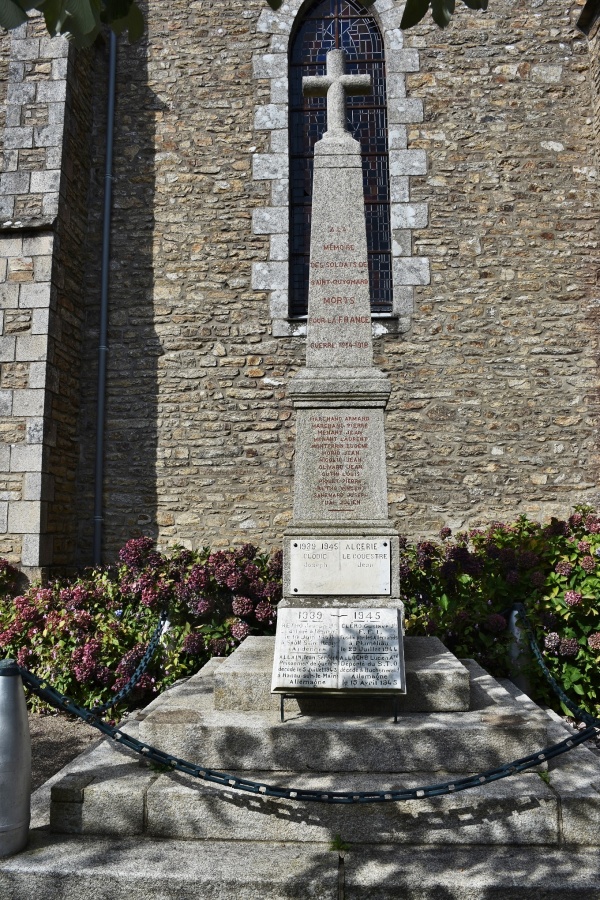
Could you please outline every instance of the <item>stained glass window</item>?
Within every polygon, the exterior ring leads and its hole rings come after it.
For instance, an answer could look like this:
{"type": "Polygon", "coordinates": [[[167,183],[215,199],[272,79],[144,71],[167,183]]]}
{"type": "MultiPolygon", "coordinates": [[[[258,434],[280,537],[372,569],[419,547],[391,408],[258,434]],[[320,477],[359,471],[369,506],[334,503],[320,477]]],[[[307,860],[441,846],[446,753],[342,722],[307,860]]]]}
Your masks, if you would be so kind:
{"type": "Polygon", "coordinates": [[[347,118],[349,130],[361,144],[372,312],[389,313],[392,308],[392,270],[387,139],[387,120],[384,54],[382,37],[376,22],[356,0],[317,0],[302,18],[292,40],[290,58],[290,314],[298,317],[307,313],[312,184],[313,146],[326,129],[326,98],[305,98],[302,94],[302,76],[326,74],[326,53],[333,49],[344,49],[346,54],[346,70],[349,74],[368,73],[372,75],[374,91],[369,96],[347,96],[347,118]]]}

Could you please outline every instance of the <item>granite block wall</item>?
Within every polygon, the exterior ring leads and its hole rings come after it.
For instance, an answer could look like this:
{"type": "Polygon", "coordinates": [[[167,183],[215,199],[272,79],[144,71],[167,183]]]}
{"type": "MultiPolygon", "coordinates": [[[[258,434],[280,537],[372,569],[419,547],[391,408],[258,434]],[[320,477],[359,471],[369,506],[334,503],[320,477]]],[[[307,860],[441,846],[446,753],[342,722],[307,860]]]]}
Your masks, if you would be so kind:
{"type": "Polygon", "coordinates": [[[484,17],[460,16],[460,26],[446,32],[425,31],[410,38],[422,55],[421,72],[408,77],[408,91],[424,100],[425,122],[409,131],[409,144],[427,151],[431,167],[426,177],[414,180],[414,196],[430,200],[430,226],[416,235],[417,246],[431,258],[432,285],[417,291],[417,313],[411,337],[394,351],[404,370],[394,397],[390,424],[403,422],[402,435],[392,439],[392,481],[404,497],[397,510],[406,521],[416,518],[433,529],[444,517],[457,524],[509,517],[523,511],[537,518],[562,513],[575,503],[597,500],[598,456],[598,200],[594,116],[595,94],[587,40],[573,27],[580,9],[558,4],[507,4],[494,3],[484,17]]]}
{"type": "Polygon", "coordinates": [[[593,128],[596,165],[600,163],[600,23],[597,24],[588,46],[590,59],[590,73],[589,84],[593,114],[593,128]]]}
{"type": "Polygon", "coordinates": [[[87,248],[88,211],[92,187],[90,180],[92,146],[91,142],[92,100],[97,61],[105,54],[101,47],[70,53],[65,110],[59,205],[53,263],[53,277],[56,284],[56,306],[50,317],[50,336],[53,366],[48,375],[47,393],[49,402],[47,413],[50,434],[48,456],[48,470],[51,492],[48,498],[47,533],[53,544],[51,564],[54,568],[72,567],[77,553],[77,474],[80,457],[80,444],[94,438],[78,431],[80,409],[81,371],[89,364],[83,353],[83,331],[85,312],[84,288],[86,254],[99,258],[101,251],[99,242],[87,248]]]}
{"type": "Polygon", "coordinates": [[[78,249],[86,219],[87,179],[85,148],[89,139],[82,99],[90,85],[86,74],[92,54],[74,54],[64,38],[49,39],[38,16],[4,38],[3,48],[8,58],[3,136],[3,170],[0,179],[0,299],[2,325],[0,374],[1,410],[0,478],[2,482],[0,509],[0,552],[32,577],[41,576],[51,566],[73,558],[75,541],[64,538],[74,527],[73,490],[77,465],[76,428],[79,389],[80,349],[76,338],[83,305],[80,291],[81,255],[78,249]]]}
{"type": "MultiPolygon", "coordinates": [[[[268,38],[256,32],[256,21],[264,6],[258,2],[229,2],[213,5],[175,2],[167,19],[160,4],[151,4],[148,13],[149,33],[145,44],[120,48],[118,78],[107,409],[105,504],[107,560],[132,533],[156,534],[163,543],[226,543],[236,540],[274,541],[288,514],[293,448],[289,405],[284,395],[291,360],[300,359],[301,345],[271,338],[267,296],[251,290],[251,262],[268,256],[268,236],[251,234],[252,209],[266,205],[267,185],[251,182],[251,154],[266,146],[267,135],[253,132],[254,104],[267,89],[252,79],[252,53],[268,46],[268,38]]],[[[89,558],[91,536],[93,447],[85,445],[79,483],[80,559],[89,558]]],[[[84,372],[85,417],[81,432],[94,430],[95,371],[84,372]]],[[[88,359],[94,353],[98,303],[97,285],[88,280],[88,359]]]]}

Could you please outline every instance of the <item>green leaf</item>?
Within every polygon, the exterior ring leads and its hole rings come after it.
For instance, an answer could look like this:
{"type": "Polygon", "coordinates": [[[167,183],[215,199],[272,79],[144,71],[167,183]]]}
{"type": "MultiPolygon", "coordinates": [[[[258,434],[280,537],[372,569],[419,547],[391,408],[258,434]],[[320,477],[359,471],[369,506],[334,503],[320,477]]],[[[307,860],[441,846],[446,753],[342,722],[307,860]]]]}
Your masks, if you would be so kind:
{"type": "Polygon", "coordinates": [[[67,19],[65,26],[61,33],[68,39],[74,43],[76,47],[80,49],[88,47],[92,45],[102,30],[101,24],[99,25],[92,31],[85,33],[78,32],[67,19]]]}
{"type": "Polygon", "coordinates": [[[142,37],[145,26],[144,18],[141,11],[136,3],[132,3],[127,20],[128,39],[130,43],[134,43],[142,37]]]}
{"type": "Polygon", "coordinates": [[[16,0],[21,9],[28,12],[34,9],[40,9],[43,4],[46,0],[16,0]]]}
{"type": "Polygon", "coordinates": [[[350,845],[344,842],[339,834],[336,834],[331,842],[329,850],[333,851],[342,852],[346,851],[350,849],[350,845]]]}
{"type": "Polygon", "coordinates": [[[443,28],[447,26],[451,19],[455,6],[454,0],[431,0],[432,16],[437,25],[441,28],[443,28]]]}
{"type": "Polygon", "coordinates": [[[401,29],[408,29],[419,23],[425,16],[429,8],[430,4],[429,0],[407,0],[400,26],[401,29]]]}
{"type": "Polygon", "coordinates": [[[67,24],[72,34],[86,35],[95,30],[98,24],[98,20],[90,3],[90,0],[66,0],[66,10],[70,19],[67,24]]]}
{"type": "Polygon", "coordinates": [[[27,16],[21,7],[12,0],[0,0],[0,26],[6,29],[12,29],[17,27],[27,20],[27,16]]]}
{"type": "Polygon", "coordinates": [[[51,36],[55,36],[60,30],[65,19],[65,0],[47,0],[40,7],[44,17],[47,30],[51,36]]]}
{"type": "Polygon", "coordinates": [[[128,17],[131,4],[132,4],[133,0],[106,0],[102,8],[101,17],[102,21],[108,24],[119,19],[125,19],[128,17]]]}

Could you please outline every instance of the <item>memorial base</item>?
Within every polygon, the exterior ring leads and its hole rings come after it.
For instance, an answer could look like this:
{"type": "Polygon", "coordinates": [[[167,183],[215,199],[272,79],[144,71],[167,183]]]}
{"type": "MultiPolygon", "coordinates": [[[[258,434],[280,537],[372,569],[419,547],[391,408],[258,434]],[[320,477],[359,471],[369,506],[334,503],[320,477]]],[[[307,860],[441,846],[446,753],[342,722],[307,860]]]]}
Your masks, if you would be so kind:
{"type": "MultiPolygon", "coordinates": [[[[468,711],[471,700],[470,673],[444,646],[437,638],[404,637],[404,657],[406,692],[397,696],[400,713],[429,712],[468,711]]],[[[219,665],[214,674],[213,701],[215,710],[249,712],[276,712],[279,708],[279,698],[271,693],[275,637],[252,637],[246,639],[234,653],[219,665]]],[[[389,717],[389,700],[375,696],[356,694],[340,696],[336,690],[335,694],[297,695],[295,700],[286,704],[287,711],[306,715],[373,716],[389,717]]]]}
{"type": "MultiPolygon", "coordinates": [[[[356,711],[356,692],[335,691],[330,694],[301,693],[295,692],[291,693],[277,692],[280,702],[280,719],[281,723],[285,722],[285,700],[291,700],[297,703],[302,710],[302,700],[306,709],[306,701],[314,709],[315,699],[318,704],[323,701],[338,704],[338,702],[350,702],[356,711]]],[[[385,707],[389,707],[394,724],[398,724],[399,708],[399,699],[403,696],[403,692],[394,692],[380,693],[372,691],[360,697],[365,703],[365,714],[373,715],[373,703],[381,713],[385,707]],[[367,714],[367,703],[369,708],[367,714]]]]}
{"type": "MultiPolygon", "coordinates": [[[[345,859],[345,900],[436,900],[448,896],[455,900],[600,898],[600,759],[584,746],[541,766],[543,779],[534,771],[465,792],[405,802],[343,805],[299,802],[244,793],[142,765],[138,756],[107,740],[72,763],[50,788],[42,788],[34,798],[33,830],[28,850],[0,864],[0,898],[14,900],[78,900],[82,897],[178,900],[308,900],[337,900],[339,855],[329,849],[336,835],[349,847],[345,859]]],[[[434,638],[405,639],[407,693],[397,725],[389,718],[389,709],[342,708],[340,699],[330,709],[304,709],[290,701],[283,725],[270,686],[274,638],[248,638],[228,660],[213,659],[198,674],[164,693],[125,726],[124,730],[166,751],[222,771],[284,787],[334,791],[375,791],[432,783],[488,769],[564,739],[569,732],[557,716],[542,711],[523,695],[498,683],[473,662],[458,660],[434,638]]]]}

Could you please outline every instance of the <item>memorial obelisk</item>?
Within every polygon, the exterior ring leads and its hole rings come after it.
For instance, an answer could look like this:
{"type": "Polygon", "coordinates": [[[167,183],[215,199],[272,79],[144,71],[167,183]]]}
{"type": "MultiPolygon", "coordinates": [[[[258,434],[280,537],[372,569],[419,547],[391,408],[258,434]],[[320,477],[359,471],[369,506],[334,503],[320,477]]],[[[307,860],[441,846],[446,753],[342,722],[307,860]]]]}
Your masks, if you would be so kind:
{"type": "Polygon", "coordinates": [[[368,262],[360,145],[346,129],[346,94],[370,94],[371,76],[344,74],[345,58],[342,49],[328,52],[326,75],[302,79],[305,95],[327,97],[327,130],[315,146],[306,365],[291,382],[289,393],[296,411],[297,434],[296,438],[293,519],[284,536],[284,594],[281,607],[323,606],[400,607],[398,576],[398,535],[388,517],[384,422],[384,410],[391,390],[387,377],[373,366],[373,355],[368,262]]]}

